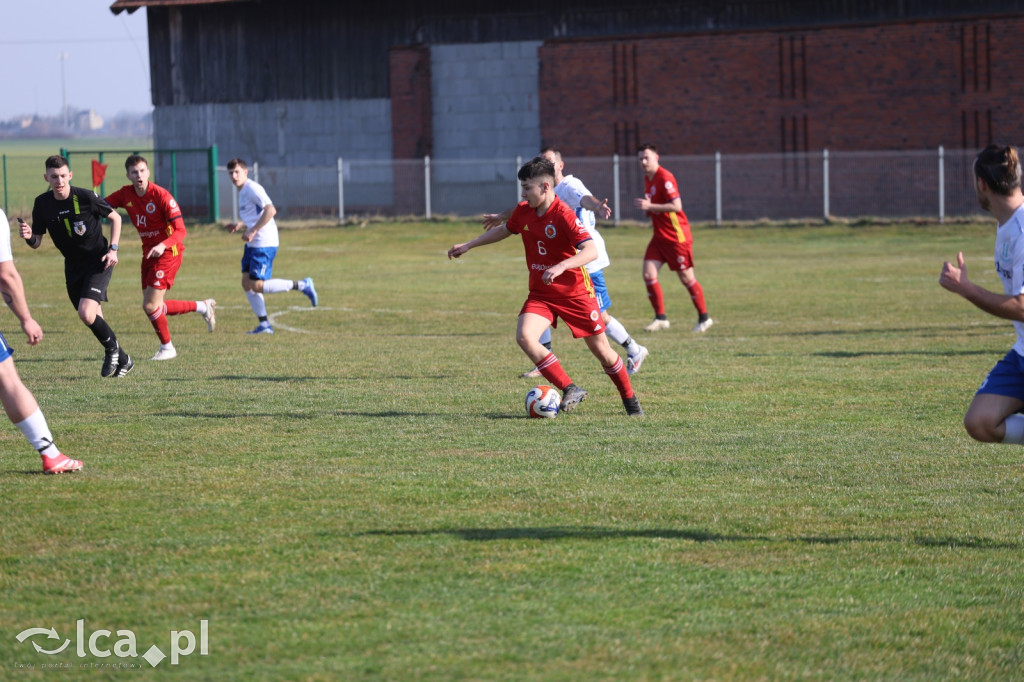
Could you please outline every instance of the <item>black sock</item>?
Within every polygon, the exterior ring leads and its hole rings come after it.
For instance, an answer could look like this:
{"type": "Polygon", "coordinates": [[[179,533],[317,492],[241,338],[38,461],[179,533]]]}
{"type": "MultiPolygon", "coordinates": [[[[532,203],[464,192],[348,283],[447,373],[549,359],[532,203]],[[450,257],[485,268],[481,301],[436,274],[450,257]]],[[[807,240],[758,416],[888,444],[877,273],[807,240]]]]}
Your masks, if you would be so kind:
{"type": "Polygon", "coordinates": [[[667,319],[667,315],[665,314],[658,314],[660,315],[656,315],[656,319],[661,320],[665,320],[667,319]]]}
{"type": "Polygon", "coordinates": [[[87,325],[97,339],[104,347],[108,351],[118,348],[118,343],[117,338],[113,331],[102,316],[97,316],[91,325],[87,325]]]}
{"type": "Polygon", "coordinates": [[[268,322],[268,318],[265,314],[264,316],[259,316],[258,319],[260,323],[264,323],[268,322]]]}
{"type": "Polygon", "coordinates": [[[706,321],[707,321],[708,317],[709,317],[707,313],[702,313],[704,314],[699,314],[699,316],[698,323],[702,323],[706,321]]]}

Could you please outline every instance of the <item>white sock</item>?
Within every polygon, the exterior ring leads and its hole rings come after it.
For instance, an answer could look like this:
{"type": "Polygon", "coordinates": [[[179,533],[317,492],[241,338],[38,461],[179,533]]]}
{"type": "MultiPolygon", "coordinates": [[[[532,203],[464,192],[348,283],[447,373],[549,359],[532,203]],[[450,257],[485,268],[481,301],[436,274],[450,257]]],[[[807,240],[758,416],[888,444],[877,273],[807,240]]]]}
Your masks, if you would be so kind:
{"type": "Polygon", "coordinates": [[[1024,415],[1018,413],[1008,416],[1004,423],[1005,427],[1005,434],[1002,442],[1005,444],[1024,444],[1024,415]]]}
{"type": "Polygon", "coordinates": [[[160,346],[160,350],[174,350],[174,347],[173,342],[169,342],[166,344],[161,344],[160,346]]]}
{"type": "Polygon", "coordinates": [[[196,301],[196,305],[197,307],[196,312],[202,315],[207,313],[207,307],[205,301],[196,301]]]}
{"type": "Polygon", "coordinates": [[[549,325],[545,330],[539,340],[540,344],[548,346],[551,342],[552,336],[551,332],[551,328],[549,325]]]}
{"type": "Polygon", "coordinates": [[[280,293],[292,290],[294,287],[294,283],[292,280],[280,279],[270,279],[263,282],[263,292],[266,294],[280,293]]]}
{"type": "Polygon", "coordinates": [[[266,307],[263,294],[247,290],[246,293],[250,306],[257,317],[266,317],[266,307]]]}
{"type": "Polygon", "coordinates": [[[24,435],[35,450],[46,456],[55,456],[61,453],[54,444],[52,435],[41,409],[37,409],[33,414],[15,425],[24,435]]]}
{"type": "Polygon", "coordinates": [[[628,354],[633,355],[640,350],[637,343],[632,339],[625,328],[616,318],[609,316],[609,320],[606,324],[606,334],[615,341],[626,348],[628,354]]]}

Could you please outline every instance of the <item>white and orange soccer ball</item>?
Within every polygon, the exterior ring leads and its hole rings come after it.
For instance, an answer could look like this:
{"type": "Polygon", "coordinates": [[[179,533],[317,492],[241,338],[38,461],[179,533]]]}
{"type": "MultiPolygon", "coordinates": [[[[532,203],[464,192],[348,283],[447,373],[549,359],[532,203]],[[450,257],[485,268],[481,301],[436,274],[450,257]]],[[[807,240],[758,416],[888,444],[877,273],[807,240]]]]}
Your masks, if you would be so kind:
{"type": "Polygon", "coordinates": [[[526,396],[525,405],[528,416],[532,418],[552,418],[556,417],[559,411],[561,402],[561,397],[558,391],[554,387],[547,385],[540,385],[531,389],[526,396]]]}

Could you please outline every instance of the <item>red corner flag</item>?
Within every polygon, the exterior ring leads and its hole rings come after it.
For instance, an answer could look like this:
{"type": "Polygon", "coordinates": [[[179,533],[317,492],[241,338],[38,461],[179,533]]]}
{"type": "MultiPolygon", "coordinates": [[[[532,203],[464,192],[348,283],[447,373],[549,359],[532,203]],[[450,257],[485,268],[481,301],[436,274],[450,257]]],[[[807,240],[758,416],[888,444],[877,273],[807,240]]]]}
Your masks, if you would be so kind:
{"type": "Polygon", "coordinates": [[[92,179],[94,188],[99,187],[104,181],[107,165],[99,163],[96,159],[92,159],[92,179]]]}

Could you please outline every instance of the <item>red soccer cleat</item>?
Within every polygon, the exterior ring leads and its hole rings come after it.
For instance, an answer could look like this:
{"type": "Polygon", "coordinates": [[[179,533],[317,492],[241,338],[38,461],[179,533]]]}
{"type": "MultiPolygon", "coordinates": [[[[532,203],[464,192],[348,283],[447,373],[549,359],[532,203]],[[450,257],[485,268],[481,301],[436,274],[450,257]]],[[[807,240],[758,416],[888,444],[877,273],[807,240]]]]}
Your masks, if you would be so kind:
{"type": "Polygon", "coordinates": [[[83,465],[81,461],[69,458],[59,452],[56,456],[49,457],[45,455],[41,455],[43,463],[43,474],[59,474],[65,472],[73,472],[82,469],[83,465]]]}

